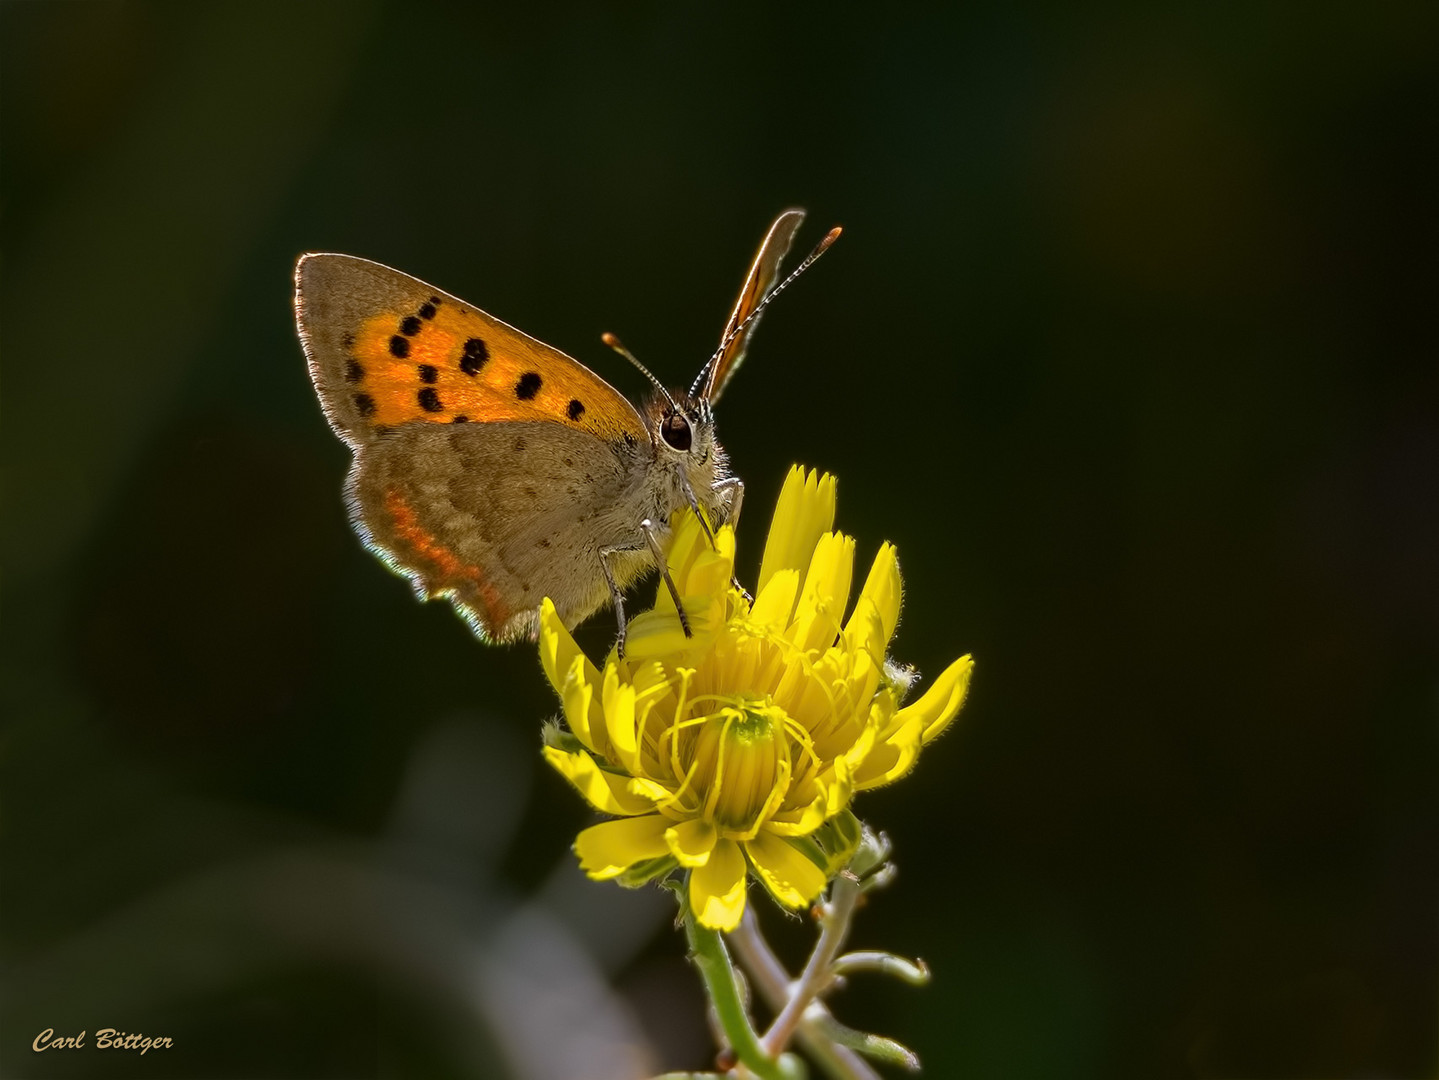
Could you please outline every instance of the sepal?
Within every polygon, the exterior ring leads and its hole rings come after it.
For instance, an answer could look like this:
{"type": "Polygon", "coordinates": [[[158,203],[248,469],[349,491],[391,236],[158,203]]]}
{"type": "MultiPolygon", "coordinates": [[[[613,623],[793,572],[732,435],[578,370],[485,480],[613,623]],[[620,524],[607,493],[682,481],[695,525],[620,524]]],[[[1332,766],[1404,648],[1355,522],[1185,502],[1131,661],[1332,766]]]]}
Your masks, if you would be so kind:
{"type": "Polygon", "coordinates": [[[612,879],[623,887],[634,889],[644,886],[650,882],[663,877],[678,867],[678,862],[674,857],[668,855],[635,864],[612,879]]]}

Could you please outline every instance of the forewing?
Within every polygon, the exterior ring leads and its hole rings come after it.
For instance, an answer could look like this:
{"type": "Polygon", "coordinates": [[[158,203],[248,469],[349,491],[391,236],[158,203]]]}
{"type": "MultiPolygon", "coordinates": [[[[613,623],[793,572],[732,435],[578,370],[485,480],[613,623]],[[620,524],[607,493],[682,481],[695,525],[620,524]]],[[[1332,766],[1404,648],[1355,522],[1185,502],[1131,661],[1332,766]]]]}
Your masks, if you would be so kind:
{"type": "Polygon", "coordinates": [[[642,417],[620,393],[582,364],[478,309],[413,277],[369,260],[341,254],[315,253],[302,256],[296,265],[295,315],[314,384],[331,427],[353,448],[366,444],[377,432],[414,420],[442,424],[524,421],[547,421],[606,440],[648,438],[642,417]]]}
{"type": "Polygon", "coordinates": [[[701,396],[712,404],[719,399],[727,383],[744,359],[749,340],[760,320],[756,318],[737,334],[736,330],[757,308],[777,281],[782,262],[804,217],[804,210],[790,209],[780,214],[771,226],[757,252],[732,313],[721,336],[723,350],[711,370],[701,396]]]}

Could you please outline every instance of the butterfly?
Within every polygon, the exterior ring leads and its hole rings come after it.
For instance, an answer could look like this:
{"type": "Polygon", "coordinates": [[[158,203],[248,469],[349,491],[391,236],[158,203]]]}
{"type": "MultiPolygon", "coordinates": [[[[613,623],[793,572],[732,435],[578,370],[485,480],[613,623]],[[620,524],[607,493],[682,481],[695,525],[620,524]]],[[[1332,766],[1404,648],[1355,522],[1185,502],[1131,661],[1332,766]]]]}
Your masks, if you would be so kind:
{"type": "Polygon", "coordinates": [[[666,389],[611,336],[605,339],[647,375],[656,389],[639,408],[581,363],[448,293],[379,263],[339,253],[306,253],[296,264],[294,308],[311,378],[329,425],[354,453],[344,493],[352,523],[366,546],[411,584],[421,599],[447,598],[480,638],[499,642],[535,636],[541,599],[548,596],[568,628],[613,601],[624,643],[623,590],[657,566],[673,592],[661,555],[672,512],[688,505],[717,526],[738,516],[743,489],[716,438],[713,409],[740,364],[763,307],[839,237],[835,228],[786,280],[775,282],[805,213],[791,208],[775,219],[758,250],[716,350],[687,391],[666,389]]]}

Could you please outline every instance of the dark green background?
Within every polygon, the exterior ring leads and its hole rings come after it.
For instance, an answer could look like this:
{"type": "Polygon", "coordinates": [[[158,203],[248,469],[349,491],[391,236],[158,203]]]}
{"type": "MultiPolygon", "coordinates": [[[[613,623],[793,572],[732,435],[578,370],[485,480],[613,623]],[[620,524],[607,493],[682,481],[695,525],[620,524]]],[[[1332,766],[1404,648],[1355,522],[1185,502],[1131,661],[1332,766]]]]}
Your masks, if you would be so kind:
{"type": "MultiPolygon", "coordinates": [[[[711,1057],[695,983],[660,896],[582,884],[566,847],[589,815],[538,757],[537,726],[557,709],[531,648],[483,649],[444,605],[419,605],[351,536],[338,494],[348,455],[320,418],[292,329],[290,269],[300,250],[343,250],[404,268],[568,351],[636,395],[643,383],[597,340],[612,329],[664,378],[686,383],[713,345],[756,241],[781,207],[811,210],[803,244],[840,222],[845,238],[771,313],[720,412],[720,433],[749,489],[741,568],[753,576],[762,525],[787,466],[802,461],[840,476],[840,521],[867,560],[883,538],[898,544],[909,590],[895,654],[931,675],[966,650],[979,660],[970,706],[909,780],[856,804],[896,841],[899,880],[859,917],[857,943],[925,957],[936,974],[927,990],[860,979],[834,1003],[840,1016],[914,1045],[932,1077],[1433,1077],[1439,1045],[1439,754],[1439,352],[1435,346],[1439,8],[1420,5],[1233,5],[1161,12],[964,5],[925,15],[901,5],[724,5],[132,4],[7,2],[0,11],[3,69],[4,807],[2,1074],[8,1077],[524,1077],[493,1032],[534,1026],[549,1049],[588,1045],[608,980],[649,1041],[654,1067],[702,1067],[711,1057]],[[110,1027],[172,1036],[169,1053],[30,1052],[35,1033],[110,1027]],[[539,996],[495,972],[507,951],[536,958],[553,945],[539,996]]],[[[584,640],[598,653],[612,625],[598,618],[584,640]]]]}

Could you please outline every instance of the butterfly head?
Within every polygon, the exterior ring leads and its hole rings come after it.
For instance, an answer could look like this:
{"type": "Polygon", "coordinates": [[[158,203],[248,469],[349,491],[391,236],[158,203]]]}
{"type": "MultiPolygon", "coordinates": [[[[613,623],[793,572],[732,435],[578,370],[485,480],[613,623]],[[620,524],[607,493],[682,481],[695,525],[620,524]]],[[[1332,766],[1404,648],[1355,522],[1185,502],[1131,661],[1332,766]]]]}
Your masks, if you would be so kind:
{"type": "Polygon", "coordinates": [[[694,391],[670,390],[627,350],[615,335],[607,333],[602,339],[631,363],[653,384],[654,391],[645,404],[644,419],[650,435],[656,460],[682,466],[692,473],[691,480],[703,482],[707,488],[720,468],[720,452],[714,436],[715,426],[709,391],[696,395],[694,391]]]}
{"type": "Polygon", "coordinates": [[[646,403],[645,414],[657,457],[701,467],[712,458],[716,450],[714,417],[708,402],[680,390],[653,394],[646,403]]]}

